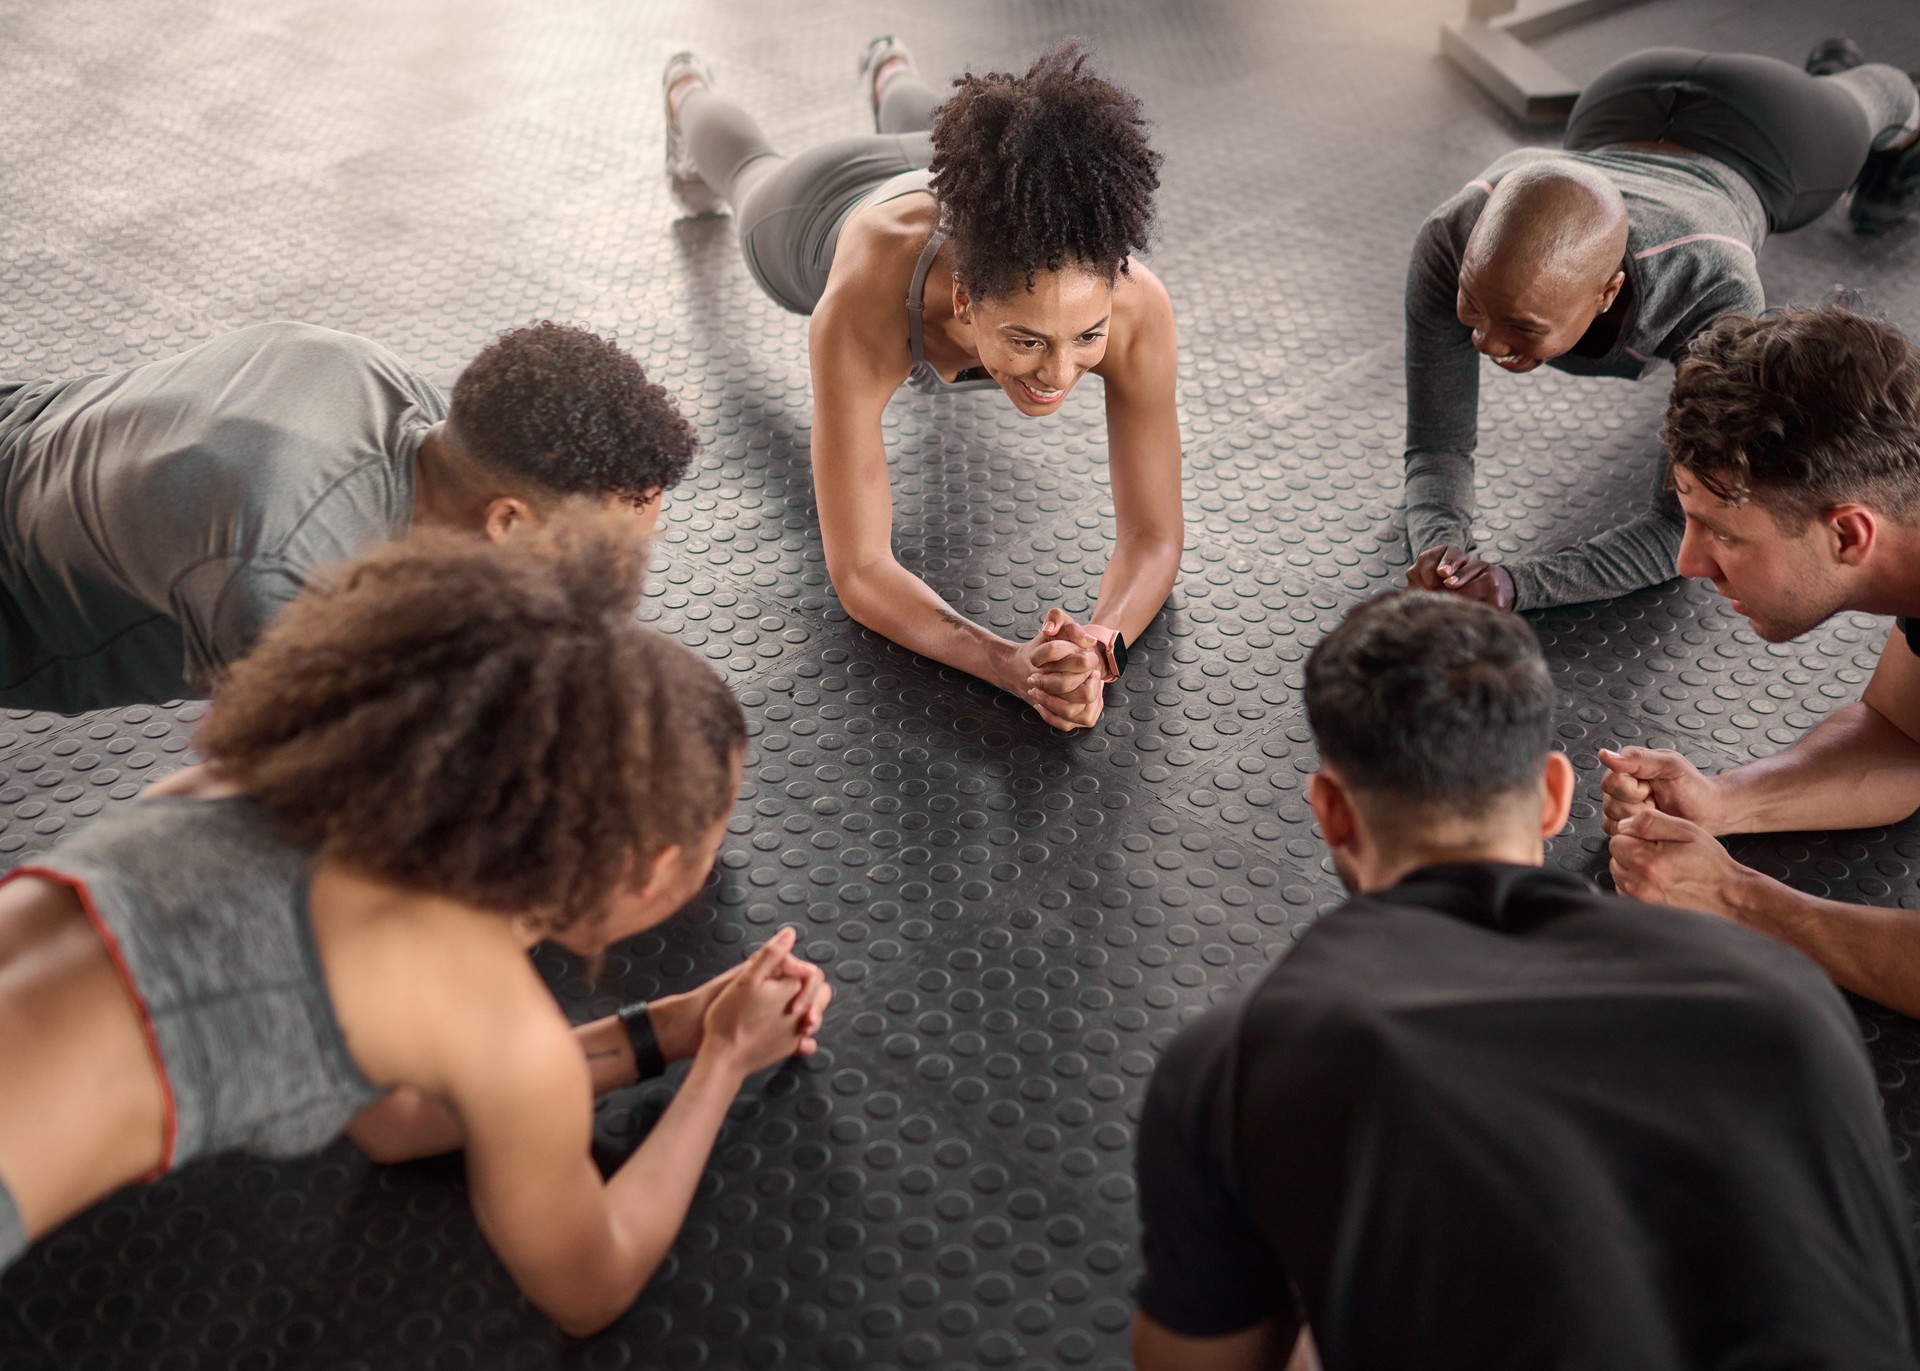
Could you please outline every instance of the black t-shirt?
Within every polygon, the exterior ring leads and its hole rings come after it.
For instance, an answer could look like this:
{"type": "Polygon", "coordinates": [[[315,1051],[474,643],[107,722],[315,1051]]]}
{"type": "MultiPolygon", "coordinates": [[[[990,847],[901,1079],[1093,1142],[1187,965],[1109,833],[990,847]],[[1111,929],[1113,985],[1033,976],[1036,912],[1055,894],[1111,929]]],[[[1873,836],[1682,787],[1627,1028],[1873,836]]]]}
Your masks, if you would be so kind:
{"type": "Polygon", "coordinates": [[[1157,1066],[1142,1119],[1138,1157],[1146,1271],[1136,1297],[1147,1316],[1188,1337],[1222,1336],[1274,1318],[1309,1318],[1324,1364],[1330,1368],[1593,1368],[1798,1367],[1853,1371],[1915,1367],[1916,1306],[1903,1199],[1870,1066],[1848,1009],[1817,968],[1784,945],[1719,919],[1606,896],[1574,877],[1537,868],[1482,864],[1430,868],[1327,916],[1255,988],[1183,1031],[1157,1066]]]}
{"type": "Polygon", "coordinates": [[[1920,658],[1920,621],[1914,618],[1902,617],[1895,620],[1896,627],[1903,635],[1910,649],[1916,656],[1920,658]]]}

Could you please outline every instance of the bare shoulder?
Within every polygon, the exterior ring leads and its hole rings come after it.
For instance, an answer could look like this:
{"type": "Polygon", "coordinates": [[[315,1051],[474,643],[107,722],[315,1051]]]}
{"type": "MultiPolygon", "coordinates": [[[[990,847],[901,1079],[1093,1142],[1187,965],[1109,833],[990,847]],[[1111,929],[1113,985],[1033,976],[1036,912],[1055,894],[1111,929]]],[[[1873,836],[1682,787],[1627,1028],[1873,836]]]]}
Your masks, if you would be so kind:
{"type": "Polygon", "coordinates": [[[1163,282],[1150,268],[1135,259],[1116,284],[1113,300],[1113,316],[1106,356],[1094,371],[1108,380],[1131,376],[1145,377],[1170,370],[1177,352],[1175,315],[1171,298],[1163,282]]]}
{"type": "Polygon", "coordinates": [[[566,1019],[506,916],[465,906],[443,898],[387,887],[324,861],[317,867],[310,891],[313,931],[335,1010],[354,1057],[370,1080],[381,1086],[412,1086],[445,1099],[458,1079],[472,1076],[475,1063],[524,1079],[584,1066],[566,1019]]]}
{"type": "Polygon", "coordinates": [[[810,337],[817,343],[829,339],[839,354],[849,347],[870,366],[898,382],[910,368],[905,303],[917,261],[935,224],[931,197],[913,194],[860,211],[841,229],[827,286],[811,318],[810,337]]]}
{"type": "Polygon", "coordinates": [[[838,240],[828,288],[843,280],[869,288],[886,287],[894,302],[903,301],[915,265],[938,221],[937,206],[929,194],[908,194],[862,209],[846,221],[838,240]]]}

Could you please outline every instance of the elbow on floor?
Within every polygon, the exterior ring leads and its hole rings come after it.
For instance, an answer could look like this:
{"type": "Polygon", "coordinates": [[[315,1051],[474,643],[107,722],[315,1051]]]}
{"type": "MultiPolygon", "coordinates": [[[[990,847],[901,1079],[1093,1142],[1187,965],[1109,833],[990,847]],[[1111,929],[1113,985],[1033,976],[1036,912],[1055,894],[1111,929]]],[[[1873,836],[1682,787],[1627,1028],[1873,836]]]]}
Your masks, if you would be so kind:
{"type": "Polygon", "coordinates": [[[885,634],[878,621],[883,618],[882,600],[872,582],[872,578],[857,567],[836,566],[829,562],[829,577],[842,606],[849,617],[864,627],[885,634]]]}
{"type": "Polygon", "coordinates": [[[569,1337],[583,1339],[600,1333],[622,1316],[638,1298],[639,1290],[636,1290],[616,1303],[604,1298],[597,1299],[587,1296],[580,1296],[563,1309],[557,1306],[542,1307],[542,1311],[569,1337]]]}

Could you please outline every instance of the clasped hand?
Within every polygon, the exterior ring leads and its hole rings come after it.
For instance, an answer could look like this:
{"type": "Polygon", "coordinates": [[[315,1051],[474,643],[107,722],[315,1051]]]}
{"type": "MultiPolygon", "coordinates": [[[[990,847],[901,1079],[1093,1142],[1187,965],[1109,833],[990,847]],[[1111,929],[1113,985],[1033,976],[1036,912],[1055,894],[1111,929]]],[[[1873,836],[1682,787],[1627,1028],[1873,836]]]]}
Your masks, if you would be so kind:
{"type": "Polygon", "coordinates": [[[1065,610],[1051,609],[1035,637],[1017,649],[1006,688],[1027,701],[1050,727],[1066,731],[1093,727],[1104,709],[1103,661],[1099,646],[1065,610]]]}
{"type": "Polygon", "coordinates": [[[817,1035],[833,993],[822,969],[794,953],[795,930],[783,927],[744,961],[691,991],[650,1001],[648,1015],[667,1061],[689,1059],[710,1043],[725,1050],[745,1072],[755,1071],[795,1055],[810,1056],[818,1049],[817,1035]]]}
{"type": "Polygon", "coordinates": [[[1731,917],[1735,914],[1732,892],[1746,873],[1713,835],[1725,816],[1723,799],[1716,785],[1678,752],[1631,747],[1618,753],[1603,749],[1598,755],[1607,772],[1603,780],[1603,826],[1610,839],[1610,870],[1617,889],[1634,898],[1731,917]]]}
{"type": "Polygon", "coordinates": [[[1411,588],[1454,594],[1505,610],[1513,609],[1515,594],[1512,575],[1499,565],[1488,562],[1452,545],[1441,545],[1427,550],[1419,555],[1407,573],[1406,584],[1411,588]]]}

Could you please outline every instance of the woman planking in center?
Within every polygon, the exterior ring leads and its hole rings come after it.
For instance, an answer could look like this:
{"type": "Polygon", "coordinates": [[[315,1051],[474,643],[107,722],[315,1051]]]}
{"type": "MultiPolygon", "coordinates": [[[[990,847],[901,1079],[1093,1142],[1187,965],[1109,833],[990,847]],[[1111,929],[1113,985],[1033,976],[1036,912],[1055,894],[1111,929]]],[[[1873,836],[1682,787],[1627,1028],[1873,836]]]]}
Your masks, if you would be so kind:
{"type": "Polygon", "coordinates": [[[812,463],[826,559],[834,585],[851,617],[896,642],[1022,696],[1055,728],[1091,727],[1102,712],[1102,683],[1118,676],[1127,648],[1164,604],[1182,556],[1181,453],[1175,402],[1176,343],[1173,310],[1161,281],[1132,255],[1146,245],[1160,157],[1148,144],[1138,99],[1086,70],[1086,56],[1071,44],[1048,50],[1024,74],[964,75],[944,105],[918,78],[906,47],[889,37],[871,43],[861,66],[878,133],[824,144],[789,160],[775,152],[749,114],[713,91],[710,69],[693,53],[677,53],[665,69],[668,175],[679,202],[696,214],[732,207],[750,272],[776,303],[809,315],[813,396],[812,463]],[[883,411],[901,384],[929,394],[998,389],[1026,416],[1052,415],[1088,371],[1103,378],[1117,541],[1087,625],[1053,607],[1031,641],[1008,641],[961,616],[894,558],[883,411]]]}

